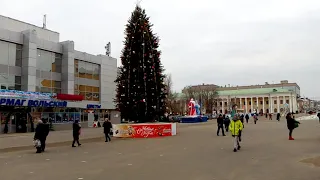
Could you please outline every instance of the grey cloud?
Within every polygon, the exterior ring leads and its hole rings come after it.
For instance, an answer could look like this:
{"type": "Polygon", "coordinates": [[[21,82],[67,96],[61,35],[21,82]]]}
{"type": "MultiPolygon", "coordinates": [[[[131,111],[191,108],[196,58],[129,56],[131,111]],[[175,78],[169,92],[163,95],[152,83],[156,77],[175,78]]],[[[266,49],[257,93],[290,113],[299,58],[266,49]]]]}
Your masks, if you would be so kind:
{"type": "MultiPolygon", "coordinates": [[[[313,97],[319,96],[317,90],[320,86],[313,82],[318,72],[320,52],[317,50],[320,46],[320,1],[314,0],[258,0],[228,0],[224,1],[212,0],[200,0],[196,1],[186,0],[144,0],[141,4],[146,10],[154,26],[153,30],[160,36],[160,48],[162,52],[161,58],[167,72],[172,74],[175,90],[180,91],[184,86],[192,84],[211,83],[221,85],[233,84],[237,85],[260,84],[266,82],[276,82],[285,79],[299,83],[303,94],[313,97]]],[[[60,0],[37,0],[15,3],[10,0],[2,0],[0,10],[5,15],[41,26],[43,13],[48,15],[48,28],[60,32],[61,40],[75,40],[76,49],[95,54],[104,53],[104,45],[110,40],[112,44],[112,55],[118,58],[123,47],[124,33],[124,27],[134,8],[136,0],[127,0],[123,1],[115,0],[106,1],[102,0],[81,1],[73,0],[64,1],[60,0]]]]}

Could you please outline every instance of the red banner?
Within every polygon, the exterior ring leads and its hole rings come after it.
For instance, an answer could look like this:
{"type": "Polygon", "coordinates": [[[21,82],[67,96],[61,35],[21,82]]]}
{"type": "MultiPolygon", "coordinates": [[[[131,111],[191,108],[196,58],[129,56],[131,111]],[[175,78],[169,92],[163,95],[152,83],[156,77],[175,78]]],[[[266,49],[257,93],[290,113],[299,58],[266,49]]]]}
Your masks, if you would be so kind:
{"type": "Polygon", "coordinates": [[[157,137],[162,136],[171,136],[171,125],[169,124],[165,124],[163,125],[133,125],[135,132],[133,135],[133,137],[138,138],[157,137]]]}
{"type": "Polygon", "coordinates": [[[172,125],[170,124],[115,124],[117,125],[113,125],[114,136],[117,137],[122,137],[141,138],[148,138],[166,136],[172,136],[172,125]]]}

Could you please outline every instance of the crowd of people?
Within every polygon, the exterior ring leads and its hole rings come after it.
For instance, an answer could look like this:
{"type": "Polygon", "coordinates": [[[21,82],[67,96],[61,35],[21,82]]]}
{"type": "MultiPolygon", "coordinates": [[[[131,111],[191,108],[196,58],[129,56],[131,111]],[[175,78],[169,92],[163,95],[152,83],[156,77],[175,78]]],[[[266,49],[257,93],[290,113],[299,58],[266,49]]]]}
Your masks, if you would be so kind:
{"type": "MultiPolygon", "coordinates": [[[[235,114],[232,118],[228,115],[224,114],[224,115],[220,114],[217,119],[217,136],[219,136],[221,130],[222,136],[226,136],[225,132],[230,132],[230,133],[234,139],[233,151],[236,152],[241,148],[240,144],[241,140],[241,136],[244,128],[244,118],[248,124],[250,118],[249,114],[235,114]]],[[[50,127],[48,121],[43,121],[39,118],[35,120],[37,121],[37,126],[35,130],[34,140],[35,146],[37,150],[36,153],[41,153],[45,151],[46,143],[47,136],[49,135],[50,127]]],[[[296,121],[294,116],[291,112],[286,115],[287,127],[289,131],[289,140],[294,140],[292,133],[295,128],[299,127],[300,122],[296,121]]],[[[82,146],[79,141],[81,133],[81,126],[78,121],[75,121],[72,126],[73,132],[73,138],[72,147],[75,147],[76,142],[78,146],[82,146]]],[[[103,124],[103,132],[105,135],[105,142],[111,141],[112,127],[110,120],[106,118],[103,124]]],[[[255,124],[257,123],[258,119],[258,114],[253,114],[252,116],[255,124]]],[[[277,115],[277,120],[280,121],[280,112],[277,115]]],[[[318,114],[319,120],[320,123],[320,114],[318,114]]],[[[272,120],[272,117],[269,117],[269,120],[272,120]]]]}
{"type": "MultiPolygon", "coordinates": [[[[35,130],[34,141],[34,145],[36,148],[36,153],[41,153],[45,151],[46,143],[47,136],[49,135],[50,127],[48,122],[39,118],[37,118],[36,121],[37,121],[37,125],[35,130]]],[[[79,141],[81,133],[81,126],[79,122],[80,121],[74,121],[74,123],[72,125],[72,132],[73,138],[72,147],[76,147],[75,144],[77,143],[78,146],[82,146],[81,145],[79,141]]],[[[111,141],[112,129],[112,124],[108,118],[105,118],[105,120],[103,124],[103,132],[105,135],[105,142],[109,142],[111,141]]]]}
{"type": "MultiPolygon", "coordinates": [[[[230,131],[230,133],[234,139],[233,151],[236,152],[241,148],[240,144],[241,140],[241,136],[244,128],[244,118],[248,124],[250,118],[249,114],[235,114],[232,118],[228,115],[224,114],[224,115],[220,114],[217,119],[217,136],[221,135],[220,134],[220,129],[221,131],[223,136],[226,136],[225,131],[228,132],[230,131]]],[[[287,127],[289,131],[289,140],[294,140],[293,135],[292,137],[293,130],[299,127],[300,122],[296,121],[294,116],[292,113],[288,113],[286,116],[287,123],[287,127]]],[[[254,121],[254,124],[256,124],[258,120],[258,114],[254,114],[252,115],[251,115],[254,121]]],[[[279,122],[281,116],[279,112],[277,115],[277,119],[279,122]]],[[[268,118],[269,116],[269,120],[272,120],[272,114],[271,117],[268,114],[266,117],[268,118]]],[[[320,114],[319,117],[319,123],[320,121],[320,114]]]]}

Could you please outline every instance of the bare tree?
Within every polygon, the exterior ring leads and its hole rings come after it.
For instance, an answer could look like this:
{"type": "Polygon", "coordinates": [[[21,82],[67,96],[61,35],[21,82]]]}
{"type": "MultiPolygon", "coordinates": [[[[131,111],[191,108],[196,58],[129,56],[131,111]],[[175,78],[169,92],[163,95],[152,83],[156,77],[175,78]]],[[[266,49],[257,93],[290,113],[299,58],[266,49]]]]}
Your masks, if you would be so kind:
{"type": "Polygon", "coordinates": [[[169,111],[173,113],[179,111],[179,106],[177,104],[178,93],[174,92],[173,91],[172,87],[173,85],[172,78],[171,74],[167,74],[165,78],[166,91],[167,95],[166,103],[169,111]]]}
{"type": "Polygon", "coordinates": [[[197,100],[201,103],[202,106],[201,109],[206,111],[202,111],[202,113],[212,113],[212,111],[217,101],[217,96],[218,94],[216,88],[217,90],[217,86],[211,85],[199,85],[197,86],[186,86],[183,90],[183,91],[186,95],[187,100],[189,100],[192,98],[196,99],[197,100]]]}
{"type": "Polygon", "coordinates": [[[190,100],[192,98],[196,98],[196,89],[194,87],[190,86],[186,86],[182,91],[185,95],[185,99],[188,100],[190,100]]]}

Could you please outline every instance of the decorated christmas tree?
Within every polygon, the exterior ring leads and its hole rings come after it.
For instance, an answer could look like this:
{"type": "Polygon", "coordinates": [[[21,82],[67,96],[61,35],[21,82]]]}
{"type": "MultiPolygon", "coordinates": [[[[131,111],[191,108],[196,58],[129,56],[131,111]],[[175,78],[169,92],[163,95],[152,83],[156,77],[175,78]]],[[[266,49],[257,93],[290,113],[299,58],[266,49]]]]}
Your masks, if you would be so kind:
{"type": "Polygon", "coordinates": [[[165,100],[166,96],[165,91],[164,76],[163,72],[164,70],[160,60],[159,39],[151,30],[152,25],[149,21],[149,18],[141,7],[137,5],[130,18],[127,25],[126,25],[124,46],[121,57],[122,66],[118,70],[118,76],[115,82],[117,83],[117,92],[115,101],[118,109],[121,113],[121,118],[127,120],[139,122],[150,122],[164,115],[166,109],[165,100]]]}

